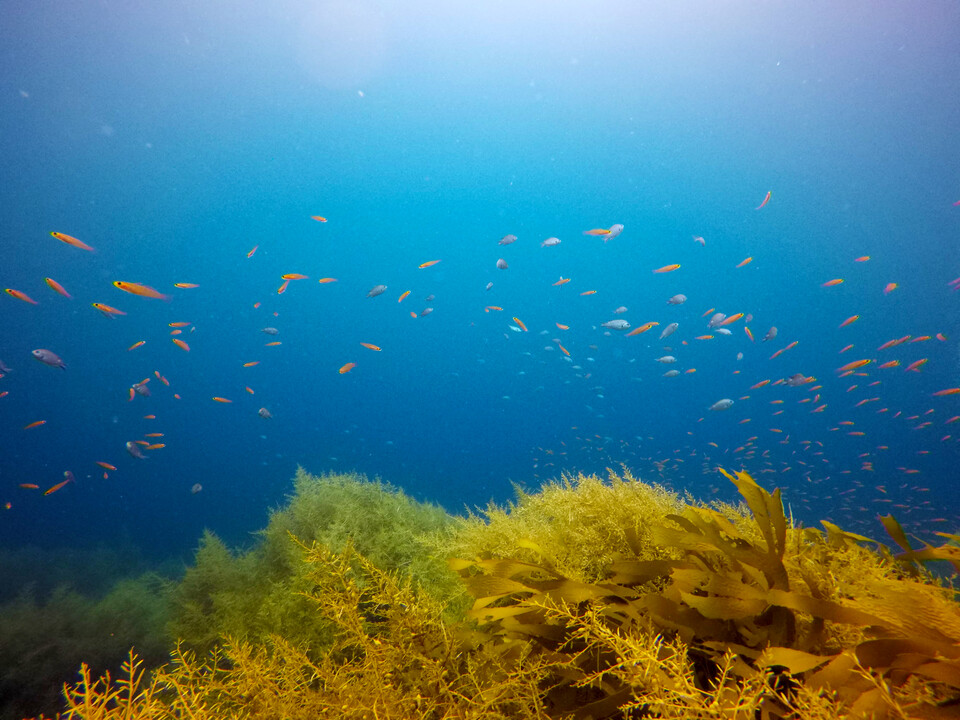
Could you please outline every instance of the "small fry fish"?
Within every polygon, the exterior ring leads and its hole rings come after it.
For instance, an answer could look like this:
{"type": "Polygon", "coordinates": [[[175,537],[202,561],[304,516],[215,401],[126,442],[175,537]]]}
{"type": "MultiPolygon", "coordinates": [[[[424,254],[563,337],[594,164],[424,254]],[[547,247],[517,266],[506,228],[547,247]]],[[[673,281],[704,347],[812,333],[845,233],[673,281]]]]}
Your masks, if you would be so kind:
{"type": "Polygon", "coordinates": [[[72,474],[68,478],[58,483],[51,487],[43,493],[45,497],[46,496],[55,493],[66,485],[73,480],[72,474]]]}
{"type": "Polygon", "coordinates": [[[950,388],[934,392],[931,396],[945,396],[949,395],[960,394],[960,386],[955,388],[950,388]]]}
{"type": "Polygon", "coordinates": [[[854,259],[854,262],[865,262],[870,260],[870,256],[866,255],[865,256],[861,256],[854,259]]]}
{"type": "Polygon", "coordinates": [[[422,269],[430,267],[439,263],[442,260],[432,260],[420,264],[417,268],[422,269]]]}
{"type": "Polygon", "coordinates": [[[585,291],[580,293],[580,296],[586,296],[595,294],[598,292],[595,290],[588,290],[590,291],[585,291]]]}
{"type": "Polygon", "coordinates": [[[409,295],[411,291],[407,290],[400,295],[398,299],[398,303],[402,302],[409,295]]]}
{"type": "Polygon", "coordinates": [[[840,278],[835,278],[821,284],[821,287],[829,287],[838,285],[844,282],[844,279],[840,278]]]}
{"type": "Polygon", "coordinates": [[[842,328],[847,326],[858,320],[860,316],[858,315],[854,315],[849,317],[840,324],[837,328],[842,328]]]}
{"type": "Polygon", "coordinates": [[[381,352],[382,348],[378,346],[370,343],[360,342],[361,346],[374,351],[381,352]]]}
{"type": "Polygon", "coordinates": [[[569,326],[558,322],[556,323],[555,323],[558,328],[562,330],[568,330],[569,326]]]}
{"type": "Polygon", "coordinates": [[[252,257],[256,252],[259,246],[260,245],[256,245],[245,255],[248,259],[252,257]]]}
{"type": "Polygon", "coordinates": [[[904,370],[905,372],[910,371],[919,372],[919,368],[926,364],[928,360],[927,358],[924,358],[913,362],[906,366],[904,370]]]}
{"type": "Polygon", "coordinates": [[[116,471],[117,468],[111,464],[103,461],[96,461],[97,465],[106,470],[112,471],[116,471]]]}
{"type": "Polygon", "coordinates": [[[5,292],[13,297],[25,302],[36,305],[40,304],[21,291],[14,289],[10,288],[6,288],[5,292]]]}
{"type": "Polygon", "coordinates": [[[356,363],[348,362],[339,368],[338,373],[343,374],[349,373],[352,369],[356,367],[356,363]]]}
{"type": "Polygon", "coordinates": [[[223,397],[217,396],[213,396],[212,400],[219,403],[232,403],[233,401],[223,397]]]}
{"type": "Polygon", "coordinates": [[[286,290],[289,284],[290,280],[286,279],[277,290],[277,294],[283,294],[286,290]]]}
{"type": "Polygon", "coordinates": [[[61,284],[51,278],[47,277],[48,278],[44,278],[46,284],[52,289],[64,297],[68,299],[72,299],[72,297],[61,284]]]}
{"type": "Polygon", "coordinates": [[[675,271],[682,266],[679,264],[671,264],[663,266],[652,271],[654,273],[663,273],[675,271]]]}
{"type": "Polygon", "coordinates": [[[112,285],[125,292],[144,297],[169,301],[171,296],[162,293],[149,286],[142,284],[123,281],[115,281],[112,285]]]}
{"type": "Polygon", "coordinates": [[[755,208],[756,211],[764,207],[770,200],[772,195],[772,191],[768,191],[760,205],[755,208]]]}
{"type": "Polygon", "coordinates": [[[130,351],[142,346],[147,342],[143,340],[136,342],[130,346],[127,350],[130,351]]]}
{"type": "Polygon", "coordinates": [[[560,286],[567,283],[572,279],[568,278],[565,278],[561,276],[559,280],[554,283],[551,284],[554,286],[560,286]]]}
{"type": "Polygon", "coordinates": [[[95,252],[94,248],[86,244],[74,237],[55,231],[49,234],[55,238],[67,244],[77,248],[92,252],[95,252]]]}
{"type": "Polygon", "coordinates": [[[327,218],[317,215],[315,216],[310,216],[312,220],[313,219],[318,222],[325,223],[327,222],[327,218]]]}
{"type": "Polygon", "coordinates": [[[243,364],[243,367],[252,367],[257,365],[261,362],[259,361],[252,361],[243,364]]]}
{"type": "Polygon", "coordinates": [[[22,429],[31,429],[46,424],[47,420],[40,420],[29,423],[22,429]]]}
{"type": "Polygon", "coordinates": [[[195,283],[174,283],[174,288],[185,289],[194,289],[199,287],[199,285],[195,283]]]}
{"type": "Polygon", "coordinates": [[[740,268],[745,266],[751,262],[752,262],[753,258],[751,255],[743,260],[734,267],[739,268],[740,268]]]}
{"type": "Polygon", "coordinates": [[[883,294],[886,295],[893,291],[893,290],[897,289],[898,285],[897,283],[892,282],[885,285],[883,290],[883,294]]]}
{"type": "Polygon", "coordinates": [[[39,489],[38,485],[34,483],[21,483],[20,482],[19,487],[27,489],[39,489]]]}

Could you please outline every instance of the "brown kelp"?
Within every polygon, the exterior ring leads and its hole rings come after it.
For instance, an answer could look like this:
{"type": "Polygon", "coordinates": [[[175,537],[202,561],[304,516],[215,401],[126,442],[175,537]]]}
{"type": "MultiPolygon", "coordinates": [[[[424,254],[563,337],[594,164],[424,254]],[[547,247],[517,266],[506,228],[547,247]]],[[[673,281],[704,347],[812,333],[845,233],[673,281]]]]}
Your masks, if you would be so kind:
{"type": "Polygon", "coordinates": [[[210,652],[200,655],[178,644],[171,663],[145,678],[132,654],[120,682],[83,673],[79,684],[67,689],[67,718],[316,718],[751,718],[935,718],[956,716],[960,706],[960,610],[952,587],[924,568],[927,560],[955,560],[953,545],[915,549],[889,519],[886,524],[904,552],[897,553],[825,521],[821,529],[797,527],[785,515],[778,491],[768,492],[744,472],[726,474],[744,498],[741,506],[699,504],[611,472],[606,483],[595,477],[566,477],[534,494],[521,493],[511,509],[498,508],[417,534],[416,545],[448,557],[473,599],[470,621],[453,618],[443,597],[398,567],[385,569],[346,539],[336,549],[317,539],[298,540],[289,528],[285,556],[297,569],[297,582],[282,584],[313,624],[327,628],[322,647],[314,647],[302,632],[288,637],[284,623],[241,638],[223,634],[210,652]]]}

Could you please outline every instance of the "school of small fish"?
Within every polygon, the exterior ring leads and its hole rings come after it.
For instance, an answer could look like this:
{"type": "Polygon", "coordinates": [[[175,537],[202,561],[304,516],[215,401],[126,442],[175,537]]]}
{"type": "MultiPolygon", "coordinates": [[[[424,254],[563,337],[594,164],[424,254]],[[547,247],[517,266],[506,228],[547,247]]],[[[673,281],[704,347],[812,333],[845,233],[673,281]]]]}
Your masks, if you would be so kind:
{"type": "MultiPolygon", "coordinates": [[[[693,346],[717,348],[711,360],[717,367],[728,366],[729,377],[712,397],[702,397],[702,416],[689,418],[691,427],[712,428],[759,425],[755,433],[746,432],[736,448],[709,441],[699,446],[635,456],[650,462],[661,475],[680,467],[687,457],[696,457],[707,474],[718,464],[739,465],[753,474],[797,472],[804,483],[817,484],[835,476],[854,475],[837,499],[852,509],[855,496],[865,495],[870,484],[866,474],[875,472],[889,446],[870,446],[857,422],[861,413],[884,414],[906,432],[936,434],[929,444],[957,452],[958,441],[949,426],[960,421],[960,386],[913,394],[909,409],[883,400],[884,383],[905,380],[943,361],[948,338],[940,327],[867,345],[884,327],[851,307],[827,319],[821,340],[824,358],[856,350],[828,367],[792,367],[788,352],[800,342],[797,338],[777,348],[778,318],[756,319],[750,308],[728,307],[717,298],[697,297],[698,288],[684,279],[690,264],[665,263],[665,257],[646,266],[642,283],[655,282],[662,291],[656,307],[627,309],[631,298],[603,298],[606,310],[597,308],[594,322],[578,328],[561,316],[565,307],[603,293],[602,286],[576,285],[577,267],[543,290],[560,294],[561,299],[548,306],[555,315],[547,325],[520,318],[543,318],[543,306],[478,305],[473,324],[483,322],[510,342],[524,343],[523,355],[545,352],[565,363],[574,378],[590,382],[602,346],[613,346],[618,354],[659,367],[655,372],[638,364],[636,382],[670,382],[675,392],[682,392],[683,377],[695,374],[693,346]],[[838,467],[824,455],[824,444],[817,434],[842,433],[862,445],[859,468],[838,467]],[[747,355],[753,357],[749,378],[740,365],[747,355]],[[788,459],[775,459],[771,438],[788,459]],[[756,341],[751,325],[755,320],[762,337],[756,341]],[[636,339],[657,325],[662,331],[636,339]],[[703,309],[715,299],[722,308],[703,309]],[[829,345],[834,338],[843,338],[835,350],[829,345]],[[850,335],[870,325],[868,334],[850,335]],[[730,329],[740,323],[743,333],[730,329]],[[798,412],[808,417],[797,423],[798,412]],[[757,365],[766,368],[758,378],[757,365]],[[701,309],[687,309],[696,301],[701,309]]],[[[574,238],[563,244],[557,236],[525,241],[510,233],[493,241],[487,267],[507,272],[497,277],[514,278],[520,263],[512,269],[506,257],[525,242],[544,248],[544,255],[560,255],[577,243],[595,243],[599,253],[609,241],[631,242],[622,223],[564,235],[574,238]]],[[[902,524],[927,522],[945,522],[949,519],[929,517],[935,509],[916,478],[921,470],[903,465],[888,470],[899,475],[897,503],[886,490],[895,480],[872,484],[870,503],[898,510],[902,524]]],[[[110,285],[128,296],[170,304],[175,290],[202,293],[204,283],[177,282],[170,293],[141,282],[114,280],[110,285]]],[[[338,382],[363,382],[363,369],[366,350],[389,355],[378,343],[360,340],[356,356],[326,360],[331,375],[352,375],[338,382]]],[[[866,255],[850,259],[851,265],[842,270],[845,276],[810,283],[824,294],[840,293],[861,279],[855,267],[872,259],[866,255]]],[[[126,441],[125,450],[134,461],[146,460],[167,446],[162,431],[126,441]]],[[[584,449],[610,458],[610,447],[627,448],[628,439],[585,434],[575,425],[573,439],[584,449]]],[[[570,450],[562,440],[560,449],[538,448],[533,463],[537,472],[566,469],[547,456],[565,456],[570,450]]],[[[211,389],[205,400],[236,408],[253,388],[211,389]]],[[[294,286],[335,284],[338,278],[322,277],[315,283],[303,283],[311,277],[301,272],[282,273],[276,293],[282,295],[294,286]]],[[[179,318],[168,322],[170,341],[187,354],[192,348],[182,336],[197,330],[195,323],[179,318]]],[[[148,403],[152,395],[149,377],[124,381],[127,402],[148,403]]],[[[432,294],[419,296],[424,304],[408,309],[415,299],[408,300],[402,313],[416,320],[444,310],[432,294]]],[[[51,495],[78,481],[71,469],[45,491],[41,482],[18,482],[20,489],[51,495]]],[[[69,373],[69,362],[60,357],[54,347],[33,349],[33,358],[43,365],[69,373]]],[[[118,326],[136,314],[133,305],[120,310],[97,300],[90,305],[118,326]]],[[[5,288],[23,313],[44,301],[31,286],[28,290],[5,288]]],[[[283,353],[281,337],[290,340],[275,324],[264,324],[259,331],[272,339],[263,346],[283,353]]],[[[763,261],[759,250],[729,268],[745,273],[759,272],[763,261]]],[[[73,248],[95,254],[95,248],[71,235],[52,231],[51,236],[73,248]]],[[[89,459],[105,477],[122,470],[119,460],[89,459]]],[[[46,276],[42,282],[65,302],[74,298],[59,281],[46,276]]],[[[48,419],[22,418],[22,429],[42,433],[48,419]]],[[[719,243],[694,235],[698,253],[709,253],[719,243]]],[[[442,260],[413,261],[411,265],[429,275],[442,260]]],[[[387,283],[367,286],[366,298],[377,298],[388,290],[387,283]]],[[[481,277],[476,284],[495,302],[494,282],[481,277]]],[[[265,406],[250,405],[252,414],[279,423],[265,406]]],[[[172,385],[157,369],[153,375],[155,391],[172,385]]],[[[894,281],[875,289],[885,297],[901,286],[894,281]]],[[[127,346],[127,352],[145,352],[146,339],[127,346]]],[[[596,384],[590,389],[599,401],[609,389],[596,384]]],[[[257,244],[245,256],[253,264],[259,260],[257,244]]],[[[377,341],[375,327],[363,326],[369,340],[377,341]]],[[[243,367],[254,367],[267,359],[241,360],[243,367]]],[[[14,371],[0,360],[0,379],[14,371]]],[[[948,293],[960,290],[959,278],[948,283],[948,293]]],[[[773,194],[768,191],[756,211],[768,206],[773,194]]],[[[398,304],[412,296],[409,288],[398,295],[398,304]]],[[[599,418],[603,415],[588,404],[587,411],[599,418]]],[[[199,494],[201,484],[193,484],[189,492],[199,494]]],[[[311,216],[314,221],[327,223],[327,217],[311,216]]],[[[783,327],[788,338],[798,329],[783,327]]],[[[866,509],[869,501],[861,499],[858,509],[866,509]]],[[[454,264],[449,257],[442,267],[454,264]]]]}

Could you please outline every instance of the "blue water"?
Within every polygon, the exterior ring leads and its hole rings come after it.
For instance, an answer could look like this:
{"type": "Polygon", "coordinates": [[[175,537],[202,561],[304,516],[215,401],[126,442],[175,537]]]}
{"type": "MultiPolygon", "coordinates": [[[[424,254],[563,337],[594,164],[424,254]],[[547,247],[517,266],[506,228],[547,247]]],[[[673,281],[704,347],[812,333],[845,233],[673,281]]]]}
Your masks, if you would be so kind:
{"type": "Polygon", "coordinates": [[[13,370],[0,380],[0,503],[0,544],[51,548],[133,543],[153,557],[187,556],[204,527],[243,544],[288,492],[298,463],[313,472],[357,470],[456,511],[512,496],[514,482],[530,489],[564,471],[604,472],[626,465],[636,475],[706,499],[735,497],[715,467],[749,470],[767,487],[780,486],[796,518],[811,524],[823,518],[880,537],[878,515],[893,512],[911,532],[953,531],[960,520],[960,420],[960,395],[931,396],[960,384],[960,294],[948,284],[960,274],[960,10],[953,2],[901,3],[383,2],[167,3],[135,8],[101,2],[0,4],[0,283],[39,302],[0,297],[0,359],[13,370]],[[705,339],[709,309],[751,315],[752,343],[738,320],[729,335],[705,339]],[[169,302],[125,294],[112,282],[141,282],[173,297],[169,302]],[[637,337],[599,327],[613,318],[660,325],[637,337]],[[123,444],[164,432],[146,461],[131,458],[123,444]],[[49,348],[69,365],[65,372],[32,359],[32,349],[49,348]],[[96,248],[92,254],[53,239],[50,231],[65,232],[96,248]],[[616,223],[626,229],[610,242],[582,232],[616,223]],[[186,322],[187,353],[170,342],[172,322],[186,322]],[[856,375],[840,377],[837,368],[856,359],[873,360],[856,375]],[[147,377],[152,396],[128,400],[129,387],[147,377]],[[774,383],[798,372],[817,379],[797,388],[774,383]],[[905,336],[931,338],[880,351],[882,342],[905,336]],[[90,306],[102,302],[127,313],[110,319],[90,306]],[[44,497],[69,469],[77,481],[44,497]],[[308,274],[277,294],[284,273],[308,274]],[[58,280],[74,298],[60,297],[43,278],[58,280]],[[725,412],[707,410],[722,397],[735,401],[725,412]],[[666,341],[658,333],[674,320],[681,327],[666,341]],[[381,297],[365,297],[377,283],[389,286],[381,297]],[[690,298],[681,306],[665,304],[677,292],[690,298]],[[96,460],[117,466],[105,480],[96,460]],[[668,367],[653,360],[668,353],[679,361],[668,367]],[[918,373],[903,368],[926,357],[918,373]]]}

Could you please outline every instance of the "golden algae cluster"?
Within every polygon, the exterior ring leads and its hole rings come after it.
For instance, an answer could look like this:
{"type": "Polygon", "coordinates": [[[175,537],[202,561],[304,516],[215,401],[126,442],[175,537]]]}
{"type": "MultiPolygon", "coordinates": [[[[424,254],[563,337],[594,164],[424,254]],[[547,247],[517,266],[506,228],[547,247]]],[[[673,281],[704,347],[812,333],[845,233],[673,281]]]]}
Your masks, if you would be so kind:
{"type": "Polygon", "coordinates": [[[275,513],[257,548],[239,557],[206,539],[184,584],[180,627],[192,629],[203,616],[215,625],[215,637],[178,643],[169,664],[147,674],[132,652],[119,678],[93,679],[85,667],[79,683],[66,689],[69,718],[648,718],[946,718],[960,715],[960,610],[953,589],[919,565],[924,560],[960,560],[953,535],[940,547],[913,548],[891,517],[884,522],[904,552],[898,555],[826,522],[823,530],[795,527],[785,516],[778,492],[769,493],[744,473],[726,474],[744,496],[741,507],[696,504],[629,476],[568,477],[533,494],[520,493],[515,504],[461,519],[437,515],[389,487],[351,476],[314,478],[301,471],[290,507],[275,513]],[[343,508],[327,518],[329,528],[312,524],[312,509],[288,513],[302,496],[323,495],[324,483],[345,498],[373,493],[380,526],[394,507],[401,530],[375,526],[376,542],[354,534],[364,521],[343,508]],[[467,613],[442,566],[446,560],[472,598],[467,613]],[[245,582],[254,583],[256,602],[229,597],[245,582]],[[257,563],[273,568],[258,582],[257,563]]]}

